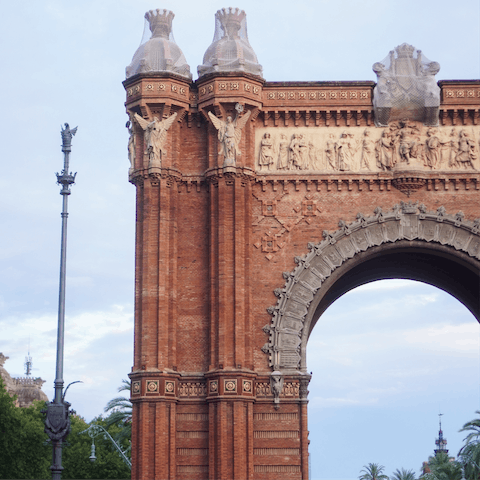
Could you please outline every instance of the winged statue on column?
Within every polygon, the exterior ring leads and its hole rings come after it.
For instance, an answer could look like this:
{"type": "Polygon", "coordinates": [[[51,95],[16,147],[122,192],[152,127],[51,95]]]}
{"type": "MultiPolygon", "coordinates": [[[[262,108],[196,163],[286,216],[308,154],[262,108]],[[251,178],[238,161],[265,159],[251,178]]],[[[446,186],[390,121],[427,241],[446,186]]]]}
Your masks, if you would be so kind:
{"type": "Polygon", "coordinates": [[[149,163],[148,167],[161,167],[161,160],[167,153],[164,148],[164,144],[166,139],[166,133],[177,117],[177,113],[176,112],[169,117],[163,120],[159,120],[158,116],[154,116],[153,120],[149,121],[143,118],[139,115],[135,113],[135,119],[145,132],[145,153],[148,155],[149,163]]]}
{"type": "Polygon", "coordinates": [[[237,113],[234,120],[233,120],[231,116],[227,116],[226,121],[221,120],[212,113],[208,112],[209,117],[218,132],[218,139],[222,145],[222,149],[219,153],[224,155],[224,166],[235,166],[236,158],[242,154],[239,148],[241,137],[241,131],[250,117],[251,111],[248,111],[243,117],[239,118],[239,114],[243,111],[243,106],[237,103],[235,107],[237,113]]]}

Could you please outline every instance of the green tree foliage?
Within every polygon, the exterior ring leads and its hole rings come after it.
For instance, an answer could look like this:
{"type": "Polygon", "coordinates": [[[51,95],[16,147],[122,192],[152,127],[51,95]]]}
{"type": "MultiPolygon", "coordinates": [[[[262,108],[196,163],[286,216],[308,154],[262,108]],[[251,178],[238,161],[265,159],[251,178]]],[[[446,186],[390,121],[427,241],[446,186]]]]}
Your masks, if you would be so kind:
{"type": "MultiPolygon", "coordinates": [[[[464,467],[465,478],[468,480],[477,480],[480,476],[480,418],[478,418],[466,423],[460,431],[461,432],[469,432],[467,436],[464,440],[465,444],[461,449],[459,453],[459,458],[464,467]]],[[[480,411],[476,411],[475,414],[480,415],[480,411]]]]}
{"type": "Polygon", "coordinates": [[[415,472],[412,470],[407,470],[403,468],[401,470],[397,469],[395,471],[391,476],[391,480],[416,480],[415,472]]]}
{"type": "Polygon", "coordinates": [[[41,410],[44,406],[44,402],[35,402],[30,408],[19,408],[15,406],[15,398],[9,396],[0,377],[0,478],[19,479],[43,479],[52,477],[49,469],[51,462],[51,449],[45,443],[47,436],[43,432],[44,422],[41,410]]]}
{"type": "MultiPolygon", "coordinates": [[[[30,408],[20,408],[15,406],[15,399],[8,394],[0,377],[0,478],[17,479],[46,479],[51,478],[52,446],[44,432],[44,415],[40,412],[45,406],[44,402],[35,402],[30,408]]],[[[62,479],[129,479],[131,475],[130,469],[124,462],[109,439],[105,439],[102,434],[95,439],[97,461],[90,462],[92,440],[87,433],[79,434],[88,428],[89,424],[80,416],[72,415],[71,420],[71,431],[64,444],[62,454],[62,464],[64,468],[62,479]]],[[[107,426],[107,420],[100,417],[91,422],[101,424],[113,438],[119,435],[121,428],[117,425],[107,426]]],[[[121,446],[122,450],[129,448],[129,440],[125,440],[121,446]]]]}
{"type": "Polygon", "coordinates": [[[429,457],[428,466],[431,472],[421,476],[425,480],[461,480],[463,476],[463,471],[461,463],[449,457],[447,453],[438,452],[435,456],[429,457]]]}
{"type": "MultiPolygon", "coordinates": [[[[95,419],[89,424],[85,422],[83,418],[74,416],[71,419],[71,431],[67,439],[67,444],[63,451],[63,464],[65,469],[62,474],[62,478],[69,479],[130,479],[130,468],[126,465],[110,440],[101,435],[94,438],[96,460],[94,462],[90,461],[92,439],[87,432],[83,433],[91,424],[98,424],[103,426],[109,433],[113,437],[118,434],[119,428],[114,426],[107,428],[105,419],[99,417],[95,419]]],[[[127,442],[119,446],[124,450],[129,446],[127,442]]]]}
{"type": "MultiPolygon", "coordinates": [[[[108,402],[104,410],[106,413],[110,412],[110,414],[106,420],[106,425],[109,427],[114,425],[120,428],[118,435],[114,437],[115,441],[124,443],[126,441],[130,442],[131,438],[132,406],[132,404],[128,398],[124,397],[116,397],[108,402]]],[[[124,391],[131,392],[131,381],[123,379],[122,384],[118,389],[119,392],[124,391]]]]}
{"type": "Polygon", "coordinates": [[[370,463],[364,466],[360,473],[359,480],[388,480],[388,476],[383,473],[385,467],[381,465],[374,463],[370,463]]]}

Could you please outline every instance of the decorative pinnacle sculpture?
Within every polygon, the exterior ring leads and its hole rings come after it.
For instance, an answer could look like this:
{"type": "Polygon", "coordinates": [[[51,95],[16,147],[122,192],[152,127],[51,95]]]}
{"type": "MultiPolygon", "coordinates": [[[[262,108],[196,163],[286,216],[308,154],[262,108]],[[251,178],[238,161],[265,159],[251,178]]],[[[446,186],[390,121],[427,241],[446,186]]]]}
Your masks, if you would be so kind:
{"type": "Polygon", "coordinates": [[[198,75],[202,76],[209,73],[222,72],[245,72],[260,76],[262,75],[262,67],[258,62],[256,55],[248,40],[246,24],[246,15],[244,11],[237,8],[225,8],[217,11],[215,18],[216,27],[213,41],[205,53],[202,65],[198,66],[198,75]]]}
{"type": "Polygon", "coordinates": [[[126,69],[126,77],[128,78],[134,75],[144,73],[148,73],[171,72],[187,78],[191,80],[192,76],[190,72],[190,68],[181,50],[175,42],[172,32],[172,22],[175,15],[172,11],[156,9],[145,13],[145,18],[148,22],[151,33],[151,38],[140,46],[135,53],[131,63],[126,69]]]}
{"type": "Polygon", "coordinates": [[[175,17],[174,13],[168,10],[162,10],[159,9],[155,10],[151,10],[145,13],[145,18],[149,23],[150,29],[152,33],[152,38],[156,37],[160,37],[168,39],[172,30],[172,22],[174,17],[175,17]]]}
{"type": "Polygon", "coordinates": [[[373,107],[374,105],[375,122],[376,126],[387,126],[389,121],[406,120],[422,121],[426,125],[434,126],[438,124],[440,100],[440,89],[436,83],[435,76],[441,68],[437,62],[431,62],[423,56],[421,50],[415,51],[415,47],[405,43],[392,50],[386,58],[380,62],[375,63],[372,67],[377,76],[377,84],[374,90],[373,107]]]}

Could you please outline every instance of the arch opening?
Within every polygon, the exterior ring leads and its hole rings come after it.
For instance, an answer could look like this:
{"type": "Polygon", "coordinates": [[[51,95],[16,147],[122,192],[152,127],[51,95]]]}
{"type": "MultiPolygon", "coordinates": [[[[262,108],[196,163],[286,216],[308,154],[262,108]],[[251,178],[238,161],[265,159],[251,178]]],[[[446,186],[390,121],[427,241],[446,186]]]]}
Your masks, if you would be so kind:
{"type": "Polygon", "coordinates": [[[321,292],[316,296],[309,310],[313,312],[307,316],[305,332],[309,336],[317,320],[328,307],[337,299],[347,292],[364,284],[379,280],[394,279],[416,280],[440,288],[459,300],[476,318],[480,323],[480,274],[477,263],[467,256],[448,247],[441,245],[433,245],[420,241],[407,241],[403,240],[391,244],[374,247],[358,254],[342,269],[335,272],[325,282],[321,292]]]}
{"type": "Polygon", "coordinates": [[[380,279],[396,278],[416,280],[435,286],[449,293],[466,306],[479,322],[480,319],[480,219],[466,221],[462,212],[448,216],[442,206],[435,212],[428,212],[425,206],[402,202],[401,206],[395,205],[392,211],[385,212],[379,207],[375,208],[374,216],[368,217],[358,213],[356,221],[347,224],[342,220],[338,221],[340,229],[333,233],[323,232],[324,240],[317,244],[309,243],[309,253],[295,258],[296,268],[283,274],[286,281],[285,288],[274,290],[279,299],[276,306],[267,310],[273,315],[272,324],[263,329],[270,333],[270,342],[263,347],[263,351],[270,354],[270,365],[277,371],[287,374],[307,373],[306,348],[309,336],[317,320],[334,301],[355,287],[380,279]]]}
{"type": "Polygon", "coordinates": [[[417,474],[423,460],[433,453],[435,436],[438,432],[438,413],[444,413],[442,425],[451,455],[456,457],[464,435],[457,432],[465,422],[474,418],[479,407],[480,355],[480,326],[470,311],[455,298],[442,290],[422,282],[394,279],[381,282],[373,281],[350,291],[331,303],[317,322],[310,336],[308,362],[313,374],[309,389],[309,423],[312,464],[312,478],[356,478],[364,464],[375,462],[385,465],[388,476],[397,468],[413,469],[417,474]]]}

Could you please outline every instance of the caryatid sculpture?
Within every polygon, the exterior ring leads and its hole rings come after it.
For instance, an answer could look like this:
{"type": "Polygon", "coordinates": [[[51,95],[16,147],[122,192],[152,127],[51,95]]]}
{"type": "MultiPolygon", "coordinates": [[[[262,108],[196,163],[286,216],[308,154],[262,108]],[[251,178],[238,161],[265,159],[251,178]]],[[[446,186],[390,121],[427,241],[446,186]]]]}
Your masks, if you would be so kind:
{"type": "Polygon", "coordinates": [[[134,117],[130,113],[130,120],[126,122],[126,127],[129,133],[128,148],[128,157],[130,165],[129,173],[131,173],[135,167],[136,147],[136,139],[134,123],[134,117]]]}
{"type": "Polygon", "coordinates": [[[220,141],[222,148],[219,154],[223,154],[224,158],[224,162],[223,166],[236,166],[236,158],[242,154],[239,148],[241,137],[241,132],[249,118],[251,111],[248,111],[243,117],[239,118],[239,114],[243,111],[243,106],[237,103],[235,107],[237,113],[233,121],[231,116],[227,116],[226,122],[220,119],[210,112],[208,114],[214,126],[218,131],[218,140],[220,141]]]}
{"type": "Polygon", "coordinates": [[[164,148],[166,137],[166,133],[177,117],[177,113],[172,114],[171,116],[161,121],[155,116],[151,122],[147,120],[135,113],[134,118],[145,132],[145,154],[148,156],[149,160],[148,168],[155,167],[161,168],[161,160],[167,153],[164,148]]]}

